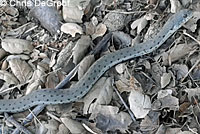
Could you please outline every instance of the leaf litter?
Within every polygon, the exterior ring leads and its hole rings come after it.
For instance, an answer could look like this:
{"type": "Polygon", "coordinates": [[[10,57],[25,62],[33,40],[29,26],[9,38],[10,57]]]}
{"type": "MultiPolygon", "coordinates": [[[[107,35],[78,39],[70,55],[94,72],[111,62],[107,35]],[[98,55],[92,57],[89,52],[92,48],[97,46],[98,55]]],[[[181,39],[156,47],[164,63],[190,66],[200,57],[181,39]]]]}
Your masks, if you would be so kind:
{"type": "MultiPolygon", "coordinates": [[[[165,0],[159,1],[155,0],[139,2],[135,0],[120,1],[114,0],[107,1],[103,0],[96,1],[92,0],[83,1],[63,0],[67,5],[53,10],[48,7],[31,9],[31,7],[25,8],[18,6],[10,6],[0,7],[0,25],[1,37],[0,60],[1,69],[0,72],[0,83],[1,99],[18,98],[30,93],[34,90],[45,88],[55,88],[75,66],[79,66],[78,72],[65,87],[73,86],[84,74],[92,64],[98,57],[125,47],[132,46],[153,37],[168,19],[171,13],[176,13],[182,8],[190,8],[195,9],[194,18],[189,21],[171,37],[157,50],[151,54],[133,59],[115,66],[105,73],[86,96],[77,102],[53,106],[49,106],[30,123],[26,125],[27,129],[33,133],[41,134],[48,133],[54,134],[83,133],[125,133],[144,134],[148,133],[165,134],[185,134],[200,133],[199,122],[199,103],[200,95],[199,88],[200,82],[199,41],[199,7],[200,3],[197,1],[187,1],[165,0]],[[113,32],[108,46],[104,50],[97,53],[100,55],[88,55],[109,31],[113,32]],[[49,16],[43,17],[37,12],[43,11],[51,14],[49,16]],[[113,89],[114,84],[119,92],[120,98],[113,89]],[[133,113],[136,121],[134,121],[129,111],[133,113]],[[60,14],[64,20],[59,19],[60,14]],[[28,15],[31,10],[32,16],[28,15]],[[55,20],[51,19],[55,16],[55,20]],[[124,103],[129,107],[127,108],[124,103]]],[[[15,126],[7,121],[1,116],[0,125],[5,125],[1,132],[6,133],[15,126]]],[[[27,115],[28,111],[13,114],[14,118],[19,121],[27,115]]]]}

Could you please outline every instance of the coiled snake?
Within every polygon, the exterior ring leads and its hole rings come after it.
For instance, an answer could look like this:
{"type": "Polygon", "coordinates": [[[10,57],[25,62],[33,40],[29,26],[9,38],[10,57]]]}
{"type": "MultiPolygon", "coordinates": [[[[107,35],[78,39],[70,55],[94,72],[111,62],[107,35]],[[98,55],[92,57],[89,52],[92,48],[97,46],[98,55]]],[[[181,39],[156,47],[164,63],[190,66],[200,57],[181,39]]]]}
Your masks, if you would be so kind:
{"type": "Polygon", "coordinates": [[[155,50],[163,44],[170,36],[193,16],[193,12],[189,10],[185,9],[183,9],[177,13],[172,16],[166,23],[161,30],[154,38],[143,43],[137,45],[133,47],[125,48],[109,54],[105,55],[95,62],[89,69],[85,74],[76,84],[76,85],[71,88],[67,89],[62,89],[58,90],[54,89],[45,89],[34,91],[31,93],[25,96],[18,99],[0,100],[0,112],[9,112],[11,113],[23,111],[36,105],[43,104],[58,104],[69,103],[77,100],[81,98],[87,94],[92,87],[103,74],[109,69],[115,65],[133,58],[144,55],[150,53],[155,50]]]}

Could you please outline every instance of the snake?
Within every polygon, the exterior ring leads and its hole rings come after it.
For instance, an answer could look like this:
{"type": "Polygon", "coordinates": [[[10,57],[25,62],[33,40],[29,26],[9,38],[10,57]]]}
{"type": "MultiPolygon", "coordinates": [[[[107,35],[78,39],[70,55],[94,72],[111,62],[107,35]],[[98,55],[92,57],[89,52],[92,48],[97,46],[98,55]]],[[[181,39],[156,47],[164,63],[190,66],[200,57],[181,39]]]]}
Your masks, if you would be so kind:
{"type": "Polygon", "coordinates": [[[189,20],[193,17],[193,11],[187,9],[183,9],[178,12],[172,15],[167,21],[158,33],[153,38],[149,39],[142,43],[140,43],[131,47],[124,48],[110,53],[103,56],[96,61],[91,66],[79,81],[73,86],[69,88],[63,89],[44,89],[36,90],[25,96],[15,99],[0,99],[0,113],[6,112],[11,113],[21,112],[26,110],[37,105],[46,104],[44,105],[49,105],[69,103],[74,102],[80,99],[85,96],[104,73],[112,67],[118,64],[134,58],[139,57],[152,52],[158,48],[173,34],[189,20]]]}

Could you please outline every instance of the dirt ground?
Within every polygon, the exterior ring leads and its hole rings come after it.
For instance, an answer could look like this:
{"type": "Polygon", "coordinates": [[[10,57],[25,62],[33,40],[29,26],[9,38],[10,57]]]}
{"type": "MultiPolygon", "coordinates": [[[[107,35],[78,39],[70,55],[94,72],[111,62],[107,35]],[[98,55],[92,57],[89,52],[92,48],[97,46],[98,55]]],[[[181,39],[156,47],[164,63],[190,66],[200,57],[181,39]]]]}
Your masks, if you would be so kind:
{"type": "MultiPolygon", "coordinates": [[[[165,134],[200,134],[200,107],[199,103],[200,99],[200,31],[199,27],[200,11],[200,2],[197,0],[74,0],[3,0],[0,3],[0,74],[0,112],[4,108],[1,100],[12,99],[17,99],[12,102],[13,110],[21,105],[18,104],[18,99],[29,94],[34,91],[48,88],[52,91],[62,89],[68,90],[84,79],[84,74],[93,76],[88,69],[100,58],[127,48],[137,51],[143,50],[144,54],[129,59],[125,61],[118,55],[120,63],[112,67],[102,75],[92,87],[87,94],[74,102],[65,104],[47,105],[40,105],[25,109],[21,112],[14,112],[0,113],[0,134],[95,134],[165,134]],[[177,18],[171,19],[173,15],[182,11],[184,9],[192,12],[193,16],[170,36],[161,46],[151,53],[146,53],[154,42],[159,41],[162,37],[157,38],[159,31],[164,31],[164,23],[173,21],[175,25],[179,23],[177,18]],[[138,49],[140,45],[145,49],[138,49]]],[[[36,103],[37,98],[30,97],[24,103],[28,105],[29,99],[36,103]]],[[[75,97],[79,97],[79,92],[83,87],[79,87],[75,93],[75,97]]],[[[92,78],[96,81],[98,74],[92,78]]],[[[73,94],[67,98],[73,99],[73,94]]],[[[163,32],[168,34],[169,30],[163,32]]],[[[89,87],[91,81],[89,76],[89,87]]],[[[162,34],[164,38],[166,34],[162,34]]]]}

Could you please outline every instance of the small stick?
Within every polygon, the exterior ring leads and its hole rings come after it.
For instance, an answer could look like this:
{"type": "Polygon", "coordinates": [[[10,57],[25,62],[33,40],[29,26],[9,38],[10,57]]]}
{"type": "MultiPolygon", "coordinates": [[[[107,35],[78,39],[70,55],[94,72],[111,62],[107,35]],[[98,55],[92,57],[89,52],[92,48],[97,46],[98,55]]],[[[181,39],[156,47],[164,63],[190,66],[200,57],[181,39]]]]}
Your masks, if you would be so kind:
{"type": "Polygon", "coordinates": [[[146,11],[132,11],[128,12],[122,11],[116,11],[112,10],[114,11],[110,10],[104,10],[108,12],[114,13],[127,14],[131,14],[142,13],[146,13],[146,11]]]}
{"type": "Polygon", "coordinates": [[[181,81],[182,83],[185,79],[196,66],[200,63],[200,59],[198,59],[192,67],[182,79],[181,81]]]}
{"type": "MultiPolygon", "coordinates": [[[[45,105],[39,105],[37,106],[33,109],[32,113],[29,114],[23,122],[22,125],[25,125],[29,123],[34,117],[35,115],[36,116],[47,106],[45,105]],[[34,114],[34,116],[32,115],[34,114]]],[[[79,65],[77,65],[65,78],[63,81],[56,86],[56,89],[60,89],[70,81],[76,73],[78,69],[79,65]]],[[[101,46],[107,44],[111,37],[112,33],[108,33],[110,34],[106,34],[108,35],[102,39],[103,40],[99,42],[98,45],[98,46],[101,46]]],[[[14,134],[19,134],[20,132],[21,131],[17,128],[16,128],[13,133],[14,134]]],[[[96,51],[93,51],[89,54],[93,54],[96,53],[100,51],[100,48],[98,47],[99,48],[94,50],[96,51]]]]}
{"type": "Polygon", "coordinates": [[[4,113],[4,115],[7,121],[9,121],[11,123],[21,131],[26,134],[33,134],[31,132],[19,123],[16,121],[15,120],[13,117],[14,116],[10,116],[6,113],[4,113]]]}
{"type": "Polygon", "coordinates": [[[121,96],[119,92],[114,84],[114,82],[112,82],[113,87],[118,96],[123,104],[127,110],[129,114],[130,115],[132,120],[135,122],[136,121],[135,117],[133,113],[127,105],[121,96]]]}
{"type": "MultiPolygon", "coordinates": [[[[194,68],[199,64],[200,60],[199,58],[196,62],[188,72],[182,79],[181,81],[182,83],[185,79],[194,68]]],[[[189,34],[184,30],[183,34],[189,37],[195,41],[200,45],[200,41],[199,41],[189,34]]]]}
{"type": "Polygon", "coordinates": [[[107,45],[111,38],[112,34],[111,32],[107,34],[106,34],[103,38],[96,46],[94,49],[94,51],[93,49],[90,53],[91,56],[92,54],[95,55],[99,53],[104,49],[108,46],[107,45]]]}
{"type": "MultiPolygon", "coordinates": [[[[26,125],[27,124],[36,116],[42,111],[43,111],[43,109],[47,106],[45,105],[39,105],[35,107],[32,111],[26,118],[23,122],[22,125],[26,125]]],[[[69,81],[74,75],[77,71],[79,66],[78,64],[65,78],[65,79],[56,86],[56,89],[60,89],[69,82],[69,81]]],[[[12,134],[18,134],[20,133],[20,129],[16,128],[13,132],[12,134]]]]}
{"type": "Polygon", "coordinates": [[[188,34],[184,29],[183,34],[189,37],[195,41],[200,45],[200,41],[199,41],[189,34],[188,34]]]}

